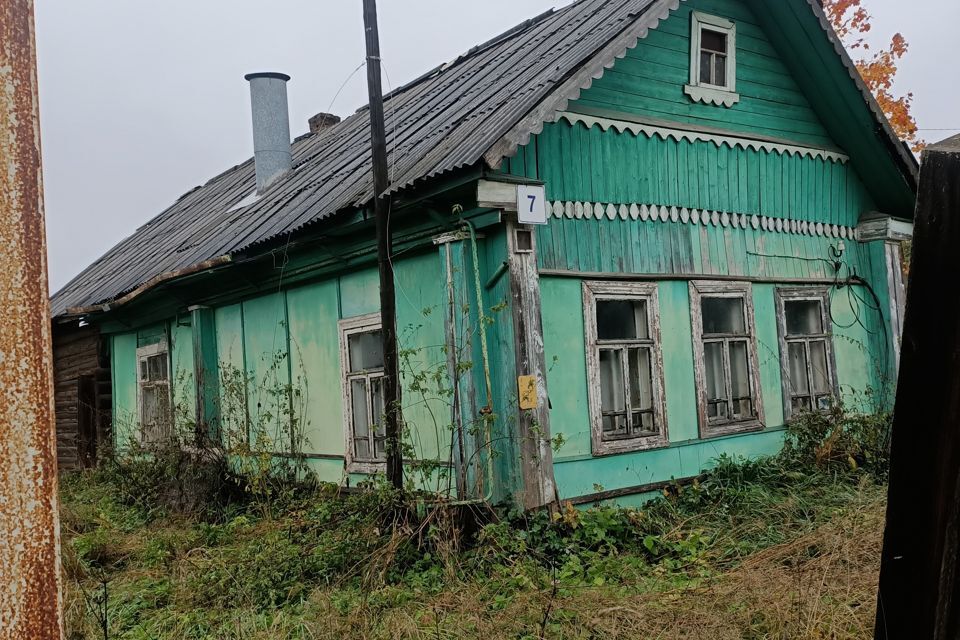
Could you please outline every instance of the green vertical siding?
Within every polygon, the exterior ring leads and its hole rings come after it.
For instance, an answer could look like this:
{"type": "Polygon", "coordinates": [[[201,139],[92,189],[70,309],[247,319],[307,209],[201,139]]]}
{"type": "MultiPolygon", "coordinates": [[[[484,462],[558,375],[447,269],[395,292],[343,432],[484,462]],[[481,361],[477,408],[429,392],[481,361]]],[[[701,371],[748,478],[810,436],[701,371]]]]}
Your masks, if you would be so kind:
{"type": "Polygon", "coordinates": [[[608,129],[561,120],[547,125],[526,147],[536,146],[536,162],[521,160],[529,155],[523,150],[506,163],[506,172],[544,180],[549,200],[660,205],[734,212],[854,226],[860,215],[876,207],[851,164],[823,158],[717,145],[713,142],[666,139],[608,129]]]}
{"type": "Polygon", "coordinates": [[[290,382],[290,366],[287,347],[286,296],[282,291],[242,302],[244,351],[245,365],[248,378],[247,403],[251,424],[256,429],[251,438],[264,438],[262,445],[273,446],[273,451],[289,451],[289,404],[285,392],[290,382]]]}
{"type": "Polygon", "coordinates": [[[121,450],[137,433],[137,391],[138,377],[136,355],[138,337],[136,332],[114,334],[111,338],[111,365],[114,445],[121,450]]]}
{"type": "Polygon", "coordinates": [[[184,435],[193,432],[196,422],[196,408],[197,396],[193,342],[193,334],[189,316],[184,316],[173,320],[169,330],[171,340],[169,345],[171,368],[170,374],[174,423],[178,433],[184,435]]]}
{"type": "Polygon", "coordinates": [[[245,427],[247,414],[244,353],[244,333],[241,304],[234,304],[214,309],[214,319],[218,360],[217,364],[219,381],[217,402],[222,436],[230,443],[238,439],[246,440],[247,436],[245,427]]]}
{"type": "MultiPolygon", "coordinates": [[[[301,389],[304,409],[304,449],[305,453],[343,455],[345,443],[342,425],[343,415],[340,379],[337,282],[333,280],[293,289],[287,292],[291,354],[291,367],[295,386],[301,389]]],[[[318,465],[317,470],[322,480],[333,481],[339,479],[343,471],[342,462],[335,465],[318,465]]]]}

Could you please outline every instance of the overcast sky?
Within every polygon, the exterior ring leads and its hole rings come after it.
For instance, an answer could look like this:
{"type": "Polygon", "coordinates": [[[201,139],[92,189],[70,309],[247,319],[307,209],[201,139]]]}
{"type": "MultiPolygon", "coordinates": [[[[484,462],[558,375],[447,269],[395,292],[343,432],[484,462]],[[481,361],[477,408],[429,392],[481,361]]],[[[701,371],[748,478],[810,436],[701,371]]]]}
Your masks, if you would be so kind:
{"type": "MultiPolygon", "coordinates": [[[[293,76],[289,86],[292,135],[306,132],[308,117],[321,110],[346,115],[367,102],[363,70],[350,75],[363,61],[362,0],[36,0],[41,116],[51,290],[55,291],[100,255],[195,186],[252,155],[248,87],[242,76],[251,71],[281,71],[293,76]]],[[[380,0],[380,29],[385,70],[394,85],[401,84],[514,25],[552,7],[566,4],[565,0],[488,0],[478,3],[455,0],[380,0]]],[[[960,19],[960,1],[946,0],[864,0],[875,17],[873,38],[886,39],[899,29],[912,47],[901,67],[900,90],[915,92],[915,113],[922,128],[941,129],[922,132],[928,140],[938,140],[960,131],[960,89],[940,59],[960,19]]]]}

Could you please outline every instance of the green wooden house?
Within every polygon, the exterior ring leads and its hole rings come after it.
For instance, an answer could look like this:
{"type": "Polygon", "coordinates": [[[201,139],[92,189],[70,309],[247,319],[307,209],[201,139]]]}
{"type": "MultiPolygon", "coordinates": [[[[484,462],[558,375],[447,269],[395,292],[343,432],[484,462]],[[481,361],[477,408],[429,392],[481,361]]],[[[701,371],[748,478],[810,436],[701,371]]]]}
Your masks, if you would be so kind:
{"type": "MultiPolygon", "coordinates": [[[[391,210],[408,475],[423,487],[460,499],[516,502],[529,508],[560,499],[581,503],[643,495],[670,481],[696,475],[722,454],[750,456],[777,452],[789,416],[842,401],[864,410],[887,407],[897,365],[903,296],[900,242],[910,237],[918,167],[892,131],[814,0],[582,0],[526,22],[386,95],[391,210]]],[[[344,120],[318,113],[308,133],[290,142],[284,75],[250,74],[256,156],[189,192],[70,282],[52,300],[55,327],[97,326],[110,360],[113,444],[119,448],[185,431],[303,461],[321,480],[353,485],[383,469],[380,326],[369,151],[369,117],[365,109],[344,120]]]]}

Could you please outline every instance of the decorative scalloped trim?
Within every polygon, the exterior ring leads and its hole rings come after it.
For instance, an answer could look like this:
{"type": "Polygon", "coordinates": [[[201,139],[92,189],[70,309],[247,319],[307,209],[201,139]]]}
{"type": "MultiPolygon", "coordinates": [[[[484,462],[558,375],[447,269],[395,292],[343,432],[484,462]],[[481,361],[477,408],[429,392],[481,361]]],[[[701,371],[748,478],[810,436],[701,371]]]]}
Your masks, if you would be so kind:
{"type": "Polygon", "coordinates": [[[684,91],[694,102],[701,102],[718,106],[731,107],[740,100],[740,94],[735,92],[727,91],[687,84],[684,87],[684,91]]]}
{"type": "Polygon", "coordinates": [[[628,50],[635,48],[640,40],[645,39],[650,30],[654,30],[674,12],[679,8],[681,0],[654,0],[640,16],[619,35],[608,41],[604,48],[577,68],[590,71],[588,77],[582,78],[577,73],[563,82],[531,110],[525,118],[515,124],[501,139],[486,151],[484,158],[490,168],[498,169],[504,159],[515,155],[518,148],[529,143],[531,136],[541,133],[545,123],[556,121],[570,103],[580,98],[582,92],[590,88],[595,80],[600,79],[607,69],[613,68],[616,60],[624,58],[628,50]]]}
{"type": "Polygon", "coordinates": [[[858,240],[857,228],[827,223],[778,218],[756,214],[746,214],[662,205],[597,203],[576,201],[555,201],[547,203],[549,217],[575,219],[627,219],[656,222],[667,222],[728,228],[761,230],[771,232],[842,239],[858,240]]]}
{"type": "Polygon", "coordinates": [[[689,142],[708,141],[720,146],[726,145],[731,148],[750,149],[829,160],[843,164],[849,161],[849,157],[844,154],[824,149],[796,146],[732,136],[726,136],[664,127],[598,117],[565,111],[560,114],[560,118],[571,124],[583,123],[587,128],[597,125],[604,131],[612,128],[621,133],[628,131],[636,135],[644,135],[649,138],[656,136],[662,139],[685,140],[689,142]]]}

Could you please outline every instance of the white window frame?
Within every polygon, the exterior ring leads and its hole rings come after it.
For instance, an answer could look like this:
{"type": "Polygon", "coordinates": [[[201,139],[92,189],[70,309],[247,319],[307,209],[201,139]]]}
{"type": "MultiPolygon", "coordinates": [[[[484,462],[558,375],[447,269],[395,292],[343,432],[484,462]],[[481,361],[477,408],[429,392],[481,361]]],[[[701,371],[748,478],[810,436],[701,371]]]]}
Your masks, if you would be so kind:
{"type": "MultiPolygon", "coordinates": [[[[839,398],[839,389],[837,380],[835,354],[833,342],[832,321],[830,315],[830,302],[829,289],[825,287],[777,287],[776,292],[777,316],[780,352],[782,388],[785,420],[793,416],[793,393],[790,382],[791,378],[788,343],[808,343],[812,341],[824,341],[826,345],[826,354],[828,382],[834,399],[839,398]],[[788,336],[786,324],[786,301],[806,300],[819,302],[821,306],[821,319],[824,333],[799,336],[788,336]]],[[[811,399],[811,409],[816,411],[810,367],[810,353],[808,345],[806,351],[808,382],[808,395],[811,399]]]]}
{"type": "Polygon", "coordinates": [[[740,96],[736,91],[736,23],[728,19],[696,11],[692,11],[691,16],[690,63],[689,84],[685,85],[684,91],[694,102],[702,102],[730,107],[739,102],[740,96]],[[704,29],[723,33],[727,37],[726,72],[726,83],[722,85],[700,82],[702,33],[704,29]]]}
{"type": "Polygon", "coordinates": [[[173,411],[171,389],[172,364],[167,341],[163,340],[156,343],[137,348],[136,353],[137,406],[138,439],[139,443],[144,445],[156,443],[173,435],[173,411]],[[145,387],[164,388],[166,392],[168,416],[166,425],[147,425],[144,418],[143,392],[145,387]],[[144,362],[157,355],[165,355],[167,375],[166,381],[146,381],[142,379],[141,368],[144,362]],[[160,432],[162,428],[166,433],[160,432]]]}
{"type": "MultiPolygon", "coordinates": [[[[749,282],[727,281],[691,281],[689,287],[699,426],[700,438],[707,438],[760,430],[765,426],[762,391],[760,381],[760,371],[757,354],[752,286],[749,282]],[[705,355],[702,312],[702,297],[740,298],[743,302],[748,358],[748,372],[753,403],[754,414],[751,418],[743,420],[709,421],[708,416],[708,404],[705,363],[705,355]]],[[[730,385],[729,365],[725,351],[725,382],[730,385]]]]}
{"type": "MultiPolygon", "coordinates": [[[[670,444],[664,395],[663,364],[659,318],[659,307],[656,283],[584,281],[582,285],[585,328],[589,411],[590,409],[592,454],[599,456],[664,447],[670,444]],[[603,439],[602,409],[598,333],[596,315],[596,303],[603,300],[644,300],[647,306],[649,341],[641,341],[651,348],[651,379],[654,423],[658,430],[656,435],[610,440],[603,439]]],[[[631,414],[628,397],[627,415],[631,414]]]]}
{"type": "MultiPolygon", "coordinates": [[[[349,361],[349,336],[356,334],[382,330],[381,314],[376,313],[344,319],[338,322],[340,347],[341,383],[345,440],[345,456],[348,472],[372,474],[385,472],[387,459],[359,459],[355,456],[352,392],[351,380],[362,378],[367,381],[367,389],[370,389],[370,381],[376,378],[383,379],[384,369],[351,373],[349,361]]],[[[368,393],[368,415],[372,414],[368,393]]]]}

